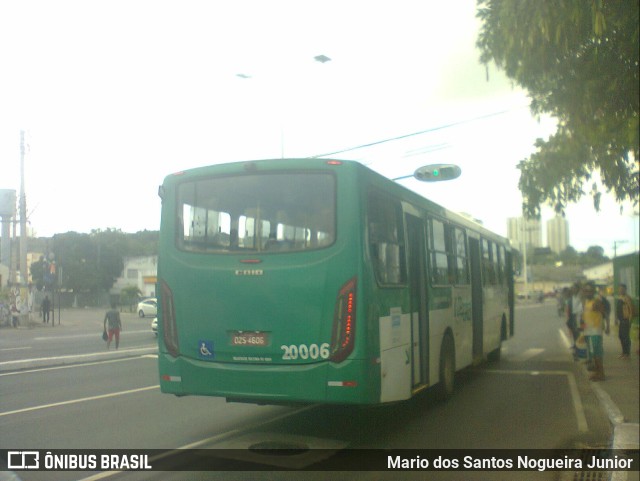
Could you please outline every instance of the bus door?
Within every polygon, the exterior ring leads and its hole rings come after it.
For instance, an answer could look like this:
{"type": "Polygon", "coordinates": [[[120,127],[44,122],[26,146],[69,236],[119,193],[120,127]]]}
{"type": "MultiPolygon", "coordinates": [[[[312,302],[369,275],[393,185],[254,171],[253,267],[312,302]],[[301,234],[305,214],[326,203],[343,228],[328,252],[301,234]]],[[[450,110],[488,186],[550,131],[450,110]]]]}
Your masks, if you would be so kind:
{"type": "Polygon", "coordinates": [[[469,237],[469,246],[472,292],[472,307],[473,357],[474,361],[483,359],[483,298],[482,275],[481,261],[480,240],[469,237]]]}
{"type": "Polygon", "coordinates": [[[417,217],[407,214],[406,219],[408,239],[408,255],[411,310],[412,356],[412,389],[428,384],[428,363],[429,355],[428,348],[429,344],[427,294],[426,234],[425,221],[417,217]]]}

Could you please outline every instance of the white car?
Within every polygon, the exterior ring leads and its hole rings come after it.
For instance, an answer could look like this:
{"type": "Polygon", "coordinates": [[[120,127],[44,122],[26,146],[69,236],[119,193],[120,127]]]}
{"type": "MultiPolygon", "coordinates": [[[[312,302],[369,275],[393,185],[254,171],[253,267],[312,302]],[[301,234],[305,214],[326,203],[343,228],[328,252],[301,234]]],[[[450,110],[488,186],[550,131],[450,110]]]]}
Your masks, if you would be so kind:
{"type": "Polygon", "coordinates": [[[157,316],[157,301],[154,297],[149,299],[146,299],[138,303],[137,309],[139,317],[143,318],[147,316],[157,316]]]}
{"type": "Polygon", "coordinates": [[[158,335],[158,322],[157,317],[154,317],[154,318],[151,323],[151,329],[155,336],[157,337],[158,335]]]}

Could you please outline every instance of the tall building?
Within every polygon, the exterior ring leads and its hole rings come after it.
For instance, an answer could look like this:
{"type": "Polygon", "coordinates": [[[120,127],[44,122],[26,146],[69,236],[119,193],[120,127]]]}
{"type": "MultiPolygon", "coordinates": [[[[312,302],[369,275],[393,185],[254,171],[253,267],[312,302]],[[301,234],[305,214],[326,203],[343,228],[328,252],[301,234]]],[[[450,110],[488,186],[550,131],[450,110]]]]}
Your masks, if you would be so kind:
{"type": "Polygon", "coordinates": [[[556,217],[548,221],[547,222],[547,239],[548,245],[552,252],[559,254],[565,250],[570,245],[569,240],[569,230],[568,221],[561,216],[557,215],[556,217]]]}
{"type": "Polygon", "coordinates": [[[507,235],[513,246],[519,250],[523,250],[523,241],[525,241],[527,246],[534,248],[538,248],[542,247],[542,235],[541,222],[536,219],[526,219],[522,217],[515,218],[508,218],[507,235]]]}

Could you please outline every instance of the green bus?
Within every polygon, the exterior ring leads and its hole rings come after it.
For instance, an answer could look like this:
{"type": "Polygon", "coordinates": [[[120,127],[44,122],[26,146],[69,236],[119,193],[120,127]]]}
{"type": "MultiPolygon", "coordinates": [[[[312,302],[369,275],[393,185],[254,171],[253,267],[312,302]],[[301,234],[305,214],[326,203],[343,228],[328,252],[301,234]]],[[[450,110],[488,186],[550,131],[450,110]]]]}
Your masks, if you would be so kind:
{"type": "Polygon", "coordinates": [[[249,161],[201,167],[167,176],[159,191],[162,201],[158,272],[159,377],[162,392],[177,395],[220,396],[232,401],[266,404],[312,403],[379,404],[405,400],[433,385],[443,398],[452,394],[456,370],[500,356],[501,343],[513,334],[514,320],[512,254],[508,241],[466,218],[449,211],[356,162],[309,158],[249,161]]]}

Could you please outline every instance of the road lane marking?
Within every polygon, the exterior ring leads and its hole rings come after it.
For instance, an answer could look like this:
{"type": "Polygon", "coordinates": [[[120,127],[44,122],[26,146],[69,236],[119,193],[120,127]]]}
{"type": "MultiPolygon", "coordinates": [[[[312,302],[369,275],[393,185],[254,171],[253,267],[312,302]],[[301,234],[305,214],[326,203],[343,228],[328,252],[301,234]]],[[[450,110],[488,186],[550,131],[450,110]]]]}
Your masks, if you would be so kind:
{"type": "MultiPolygon", "coordinates": [[[[62,335],[58,335],[35,337],[32,339],[35,341],[43,341],[60,340],[64,340],[82,338],[99,338],[99,334],[92,333],[90,334],[84,334],[62,335]]],[[[132,330],[122,331],[122,333],[131,334],[137,334],[144,333],[152,335],[152,332],[149,328],[144,330],[132,330]]]]}
{"type": "Polygon", "coordinates": [[[135,360],[152,357],[157,359],[157,355],[140,355],[142,356],[129,357],[116,359],[104,360],[74,364],[38,368],[27,370],[23,370],[4,373],[0,373],[0,377],[19,375],[30,373],[34,373],[53,370],[69,369],[74,368],[89,366],[135,360]]]}
{"type": "Polygon", "coordinates": [[[5,348],[0,349],[0,351],[8,351],[21,350],[32,349],[32,347],[31,346],[27,346],[25,347],[5,348]]]}
{"type": "Polygon", "coordinates": [[[483,370],[483,372],[505,374],[528,375],[551,375],[566,376],[570,391],[579,432],[588,432],[589,430],[584,409],[578,389],[576,380],[574,374],[568,371],[535,371],[513,370],[483,370]]]}
{"type": "Polygon", "coordinates": [[[28,412],[62,406],[97,400],[120,396],[146,391],[159,388],[159,385],[155,385],[146,387],[123,391],[100,395],[88,397],[65,401],[43,405],[26,408],[4,412],[0,412],[0,417],[28,412]]]}
{"type": "Polygon", "coordinates": [[[0,362],[0,367],[5,366],[18,365],[32,362],[49,361],[62,361],[71,359],[84,358],[95,356],[105,356],[114,355],[120,353],[131,353],[141,351],[157,350],[157,346],[154,345],[153,347],[141,348],[122,349],[113,351],[95,352],[91,353],[70,355],[41,358],[24,359],[18,360],[0,362]]]}
{"type": "Polygon", "coordinates": [[[572,343],[571,342],[566,334],[563,329],[559,329],[559,333],[562,341],[564,345],[568,348],[570,348],[572,347],[572,343]]]}
{"type": "MultiPolygon", "coordinates": [[[[235,436],[247,431],[255,430],[263,426],[273,422],[279,421],[306,411],[319,406],[319,404],[308,405],[291,412],[284,413],[273,418],[266,420],[260,421],[251,425],[238,428],[198,441],[173,449],[168,450],[148,459],[150,463],[162,459],[178,454],[183,450],[194,449],[207,444],[215,443],[230,437],[235,436]]],[[[78,481],[97,481],[112,477],[124,471],[105,471],[89,477],[82,479],[78,481]]]]}

